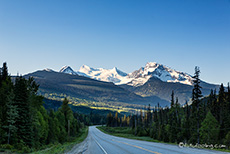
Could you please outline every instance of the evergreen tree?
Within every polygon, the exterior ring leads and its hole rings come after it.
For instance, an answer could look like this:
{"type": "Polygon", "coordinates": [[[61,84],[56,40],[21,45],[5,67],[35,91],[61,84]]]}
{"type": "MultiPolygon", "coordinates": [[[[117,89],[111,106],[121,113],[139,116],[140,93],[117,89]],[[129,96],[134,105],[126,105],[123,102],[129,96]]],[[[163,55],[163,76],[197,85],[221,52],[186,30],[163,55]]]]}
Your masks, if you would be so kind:
{"type": "Polygon", "coordinates": [[[224,143],[227,147],[229,150],[230,146],[230,132],[229,130],[226,136],[225,135],[224,143]]]}
{"type": "Polygon", "coordinates": [[[9,79],[8,72],[7,64],[5,61],[3,64],[1,76],[1,80],[5,81],[9,79]]]}
{"type": "Polygon", "coordinates": [[[190,109],[187,101],[186,100],[185,110],[184,108],[185,111],[184,118],[185,116],[184,121],[182,126],[183,130],[181,131],[183,131],[183,135],[185,142],[189,142],[188,141],[190,138],[190,132],[191,134],[190,129],[190,109]]]}
{"type": "Polygon", "coordinates": [[[177,132],[176,127],[176,123],[177,125],[176,119],[177,121],[176,112],[175,105],[174,100],[175,102],[174,97],[174,91],[172,91],[171,98],[171,108],[169,110],[169,125],[168,127],[170,128],[166,128],[170,131],[168,132],[169,134],[169,141],[171,142],[175,142],[177,137],[176,130],[177,132]]]}
{"type": "Polygon", "coordinates": [[[18,116],[16,121],[17,133],[19,141],[17,142],[23,142],[27,145],[31,147],[33,143],[32,142],[32,126],[31,111],[31,107],[29,103],[29,93],[27,87],[27,80],[21,77],[17,77],[15,81],[15,85],[14,90],[15,95],[14,102],[15,100],[15,105],[17,105],[18,109],[18,116]]]}
{"type": "Polygon", "coordinates": [[[0,66],[0,87],[1,89],[2,81],[2,68],[0,66]]]}
{"type": "Polygon", "coordinates": [[[201,142],[202,143],[210,144],[214,144],[218,142],[219,129],[220,127],[218,122],[215,118],[211,113],[212,112],[208,112],[205,119],[204,120],[201,124],[200,132],[201,142]]]}
{"type": "Polygon", "coordinates": [[[74,125],[71,123],[75,122],[72,120],[74,119],[72,110],[71,109],[68,105],[69,101],[65,98],[61,107],[60,111],[64,114],[65,120],[65,127],[66,131],[68,134],[68,138],[70,137],[70,133],[72,128],[70,127],[74,125]]]}
{"type": "Polygon", "coordinates": [[[194,87],[192,93],[192,118],[191,122],[192,122],[191,126],[193,126],[193,128],[192,128],[194,132],[193,131],[192,137],[193,137],[191,141],[194,142],[195,142],[195,138],[196,139],[198,144],[200,141],[200,135],[199,131],[200,125],[200,100],[202,96],[201,88],[203,88],[200,85],[200,78],[199,80],[200,71],[199,67],[196,66],[195,69],[195,74],[193,78],[193,83],[194,87]],[[195,125],[197,127],[194,127],[195,125]]]}
{"type": "Polygon", "coordinates": [[[7,103],[8,105],[8,100],[11,90],[12,92],[13,86],[13,85],[8,74],[8,69],[6,63],[4,63],[2,69],[0,69],[1,74],[0,77],[0,143],[2,142],[6,143],[7,139],[5,137],[7,136],[4,134],[8,134],[8,127],[5,126],[9,126],[7,118],[8,118],[7,116],[8,108],[7,103]]]}
{"type": "Polygon", "coordinates": [[[210,97],[212,98],[208,98],[211,100],[211,107],[210,108],[211,112],[215,118],[219,121],[220,106],[220,105],[217,101],[216,89],[215,89],[212,96],[210,97]]]}
{"type": "Polygon", "coordinates": [[[147,109],[147,127],[149,127],[152,120],[151,110],[150,103],[147,109]]]}
{"type": "Polygon", "coordinates": [[[228,132],[228,130],[224,128],[229,128],[230,126],[230,122],[229,117],[230,119],[229,112],[229,103],[227,99],[227,93],[229,92],[225,92],[225,89],[222,83],[219,90],[218,103],[220,107],[219,118],[220,128],[220,132],[219,136],[220,140],[223,140],[226,135],[228,132]]]}
{"type": "Polygon", "coordinates": [[[229,104],[230,102],[230,86],[228,81],[227,94],[227,100],[229,104]]]}
{"type": "Polygon", "coordinates": [[[58,123],[56,123],[59,128],[60,132],[58,135],[58,140],[60,143],[64,143],[67,139],[68,132],[66,130],[65,125],[66,123],[64,113],[59,110],[56,112],[56,118],[57,116],[58,123]]]}
{"type": "Polygon", "coordinates": [[[17,106],[14,103],[13,98],[14,100],[14,95],[13,91],[11,91],[9,96],[8,97],[7,106],[7,110],[6,115],[7,113],[7,126],[3,126],[3,127],[8,129],[8,132],[7,137],[8,135],[7,143],[10,144],[11,138],[11,136],[15,136],[15,134],[17,130],[16,125],[15,127],[16,119],[18,116],[17,106]]]}
{"type": "Polygon", "coordinates": [[[32,126],[33,141],[32,144],[33,142],[33,147],[38,148],[42,145],[46,144],[48,135],[49,128],[48,125],[48,116],[45,109],[44,108],[43,106],[42,108],[37,111],[36,114],[33,119],[32,126]]]}
{"type": "Polygon", "coordinates": [[[171,98],[171,108],[174,107],[174,91],[172,91],[171,98]]]}
{"type": "Polygon", "coordinates": [[[55,143],[58,139],[59,133],[60,135],[60,130],[58,125],[58,121],[55,114],[54,110],[50,110],[49,114],[49,118],[48,122],[49,128],[47,141],[48,145],[50,143],[55,143]]]}
{"type": "Polygon", "coordinates": [[[218,101],[218,102],[220,109],[219,114],[219,118],[218,120],[220,124],[221,126],[223,122],[223,117],[224,111],[223,111],[226,106],[225,99],[225,90],[223,84],[224,83],[222,83],[219,90],[218,101]]]}

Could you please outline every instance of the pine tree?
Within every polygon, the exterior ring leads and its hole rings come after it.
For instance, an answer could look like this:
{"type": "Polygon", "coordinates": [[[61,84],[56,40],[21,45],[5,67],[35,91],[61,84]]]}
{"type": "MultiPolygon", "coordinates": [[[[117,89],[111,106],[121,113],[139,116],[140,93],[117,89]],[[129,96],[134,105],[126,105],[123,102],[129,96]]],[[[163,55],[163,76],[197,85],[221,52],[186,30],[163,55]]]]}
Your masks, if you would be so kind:
{"type": "Polygon", "coordinates": [[[5,80],[9,79],[8,72],[7,63],[5,62],[3,63],[2,72],[2,79],[0,80],[7,81],[5,80]]]}
{"type": "Polygon", "coordinates": [[[16,122],[17,132],[18,138],[20,142],[22,141],[27,145],[31,147],[33,143],[32,142],[32,126],[31,111],[31,107],[29,101],[29,93],[27,87],[27,80],[21,77],[17,77],[15,81],[15,85],[14,90],[15,96],[14,101],[18,108],[18,115],[16,122]]]}
{"type": "Polygon", "coordinates": [[[2,68],[0,72],[1,72],[0,79],[0,143],[3,142],[5,142],[6,144],[5,134],[8,134],[8,129],[5,127],[2,126],[9,126],[7,120],[7,103],[8,103],[7,101],[11,91],[12,91],[13,87],[13,85],[8,74],[8,71],[6,63],[4,63],[2,68]]]}
{"type": "Polygon", "coordinates": [[[190,129],[190,109],[187,101],[186,100],[185,107],[185,112],[184,116],[185,116],[183,124],[183,128],[182,126],[183,130],[183,136],[186,142],[188,142],[188,141],[190,138],[190,132],[191,134],[190,129]]]}
{"type": "Polygon", "coordinates": [[[215,118],[211,113],[212,112],[208,112],[205,119],[204,120],[201,124],[200,132],[201,142],[202,143],[210,144],[214,144],[218,142],[218,138],[219,132],[220,127],[218,122],[215,118]]]}
{"type": "Polygon", "coordinates": [[[172,91],[171,98],[171,108],[169,110],[169,127],[168,131],[169,129],[168,135],[169,133],[169,141],[171,142],[175,142],[177,137],[176,130],[176,126],[177,122],[176,121],[177,119],[176,114],[174,95],[174,91],[172,91]]]}
{"type": "Polygon", "coordinates": [[[69,101],[65,98],[61,107],[60,111],[64,114],[65,120],[65,127],[66,131],[68,134],[68,139],[70,136],[71,129],[70,126],[72,125],[73,119],[73,113],[71,109],[68,105],[69,101]]]}
{"type": "Polygon", "coordinates": [[[58,139],[58,137],[60,133],[59,125],[58,124],[58,120],[57,120],[55,112],[52,110],[50,110],[49,115],[48,125],[49,127],[47,141],[48,145],[50,143],[55,143],[58,139]]]}
{"type": "Polygon", "coordinates": [[[219,121],[220,106],[218,102],[217,101],[216,88],[213,92],[213,94],[211,98],[209,99],[213,102],[211,102],[211,106],[210,109],[213,116],[219,121]]]}
{"type": "Polygon", "coordinates": [[[230,86],[228,81],[227,94],[227,100],[229,104],[230,102],[230,86]]]}
{"type": "Polygon", "coordinates": [[[220,109],[219,115],[219,119],[218,120],[221,125],[222,125],[223,121],[223,111],[226,106],[225,99],[225,90],[223,84],[224,83],[222,83],[219,90],[218,102],[220,109]]]}
{"type": "Polygon", "coordinates": [[[56,112],[57,122],[58,123],[56,123],[60,131],[60,133],[58,135],[58,140],[60,143],[64,143],[67,139],[67,132],[65,126],[66,123],[64,113],[59,110],[56,112]]]}
{"type": "Polygon", "coordinates": [[[171,108],[174,107],[174,91],[172,91],[171,98],[171,108]]]}
{"type": "Polygon", "coordinates": [[[196,66],[195,69],[195,74],[193,78],[193,83],[194,87],[192,93],[192,119],[191,123],[192,122],[191,126],[195,126],[197,127],[193,127],[193,130],[198,130],[195,132],[193,132],[192,137],[193,137],[192,142],[194,142],[196,137],[198,145],[200,141],[200,135],[199,131],[200,125],[200,100],[202,96],[201,88],[203,88],[200,85],[200,78],[199,80],[200,71],[199,67],[196,66]]]}
{"type": "Polygon", "coordinates": [[[0,66],[0,87],[1,89],[2,81],[2,68],[0,66]]]}
{"type": "Polygon", "coordinates": [[[149,127],[152,120],[151,110],[150,103],[147,109],[147,127],[149,127]]]}
{"type": "Polygon", "coordinates": [[[7,110],[6,115],[7,113],[7,126],[3,126],[3,127],[8,129],[8,132],[7,137],[8,135],[7,143],[10,144],[11,136],[15,135],[16,131],[17,131],[17,127],[15,126],[16,120],[16,119],[18,116],[17,106],[15,104],[13,100],[14,99],[14,95],[13,91],[11,91],[9,97],[8,95],[7,106],[7,110]]]}

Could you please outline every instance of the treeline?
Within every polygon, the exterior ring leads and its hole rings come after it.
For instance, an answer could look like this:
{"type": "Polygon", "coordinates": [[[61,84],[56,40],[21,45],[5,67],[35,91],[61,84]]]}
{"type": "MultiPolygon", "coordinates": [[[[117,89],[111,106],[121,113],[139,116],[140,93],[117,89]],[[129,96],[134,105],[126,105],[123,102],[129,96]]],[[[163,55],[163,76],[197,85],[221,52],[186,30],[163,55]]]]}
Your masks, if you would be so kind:
{"type": "MultiPolygon", "coordinates": [[[[74,117],[80,121],[81,122],[88,126],[93,125],[101,125],[106,123],[106,116],[109,111],[107,110],[101,110],[91,109],[90,107],[82,106],[76,106],[70,103],[69,104],[70,107],[74,113],[74,117]]],[[[46,110],[54,109],[54,111],[56,111],[61,107],[62,103],[61,101],[46,99],[48,98],[44,98],[44,102],[46,102],[42,105],[46,108],[46,110]]],[[[68,97],[67,99],[69,100],[68,97]]]]}
{"type": "Polygon", "coordinates": [[[96,113],[90,112],[90,114],[86,115],[88,114],[80,114],[75,112],[74,114],[74,118],[75,116],[80,122],[85,123],[83,124],[88,126],[95,125],[102,125],[106,123],[106,115],[94,114],[96,113]]]}
{"type": "Polygon", "coordinates": [[[43,97],[38,95],[37,94],[39,86],[40,85],[36,84],[33,78],[26,79],[18,75],[12,83],[11,76],[9,76],[6,63],[5,62],[0,70],[0,146],[12,149],[11,148],[19,150],[23,152],[29,152],[34,150],[39,149],[45,145],[56,143],[63,143],[72,139],[79,134],[80,129],[84,127],[84,123],[81,123],[78,119],[77,115],[74,115],[71,109],[68,105],[68,101],[66,98],[63,102],[60,108],[55,112],[52,110],[48,111],[47,112],[43,106],[43,97]]]}
{"type": "Polygon", "coordinates": [[[175,143],[184,142],[184,143],[201,144],[219,144],[226,145],[229,149],[230,145],[230,90],[229,83],[227,89],[224,88],[223,84],[221,84],[218,95],[216,94],[216,90],[211,90],[210,96],[202,98],[202,96],[199,75],[200,71],[197,66],[195,70],[194,83],[194,87],[192,93],[192,102],[190,105],[186,102],[183,106],[180,105],[178,99],[174,97],[174,93],[172,90],[171,99],[171,106],[162,108],[159,104],[151,109],[150,105],[142,111],[142,109],[134,115],[126,116],[119,118],[116,113],[115,115],[109,114],[107,116],[107,126],[112,127],[128,127],[132,128],[133,135],[142,136],[149,136],[160,141],[175,143]]]}

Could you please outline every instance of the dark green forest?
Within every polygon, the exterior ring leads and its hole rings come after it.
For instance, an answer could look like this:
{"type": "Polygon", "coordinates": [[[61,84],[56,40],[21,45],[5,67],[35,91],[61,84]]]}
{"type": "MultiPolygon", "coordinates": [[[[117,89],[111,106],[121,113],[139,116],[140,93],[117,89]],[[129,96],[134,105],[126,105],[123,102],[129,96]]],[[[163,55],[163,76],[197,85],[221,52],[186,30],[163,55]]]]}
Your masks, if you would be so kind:
{"type": "Polygon", "coordinates": [[[179,143],[181,142],[189,144],[203,144],[224,145],[225,148],[229,149],[230,147],[230,87],[225,88],[222,83],[218,91],[218,95],[216,90],[211,90],[210,95],[204,98],[201,92],[200,80],[199,77],[200,71],[197,66],[195,69],[195,74],[193,78],[194,86],[191,92],[192,99],[192,103],[188,104],[187,102],[183,106],[179,104],[179,101],[172,90],[171,97],[171,107],[161,107],[158,103],[158,106],[153,107],[149,106],[139,110],[136,114],[119,118],[117,114],[113,114],[109,113],[107,116],[107,127],[129,127],[134,135],[139,136],[149,136],[154,139],[160,141],[174,143],[179,143]]]}
{"type": "Polygon", "coordinates": [[[74,140],[85,126],[95,123],[103,122],[101,116],[93,115],[92,113],[88,115],[83,115],[78,113],[74,113],[68,104],[68,100],[66,99],[54,110],[50,108],[46,110],[44,106],[44,100],[43,96],[37,94],[39,86],[34,80],[33,78],[26,79],[20,76],[18,76],[12,81],[11,77],[8,73],[7,63],[3,63],[3,65],[0,71],[0,148],[13,149],[19,152],[28,152],[35,151],[41,149],[47,145],[51,144],[55,144],[59,143],[62,144],[68,141],[74,140]]]}

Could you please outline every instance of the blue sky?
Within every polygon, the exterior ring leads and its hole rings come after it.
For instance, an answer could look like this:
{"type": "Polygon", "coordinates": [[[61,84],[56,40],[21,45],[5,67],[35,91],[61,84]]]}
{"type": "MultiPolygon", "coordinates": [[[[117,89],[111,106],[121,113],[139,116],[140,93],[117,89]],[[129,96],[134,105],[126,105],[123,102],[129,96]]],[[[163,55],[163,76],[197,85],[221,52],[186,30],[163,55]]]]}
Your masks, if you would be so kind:
{"type": "Polygon", "coordinates": [[[177,70],[193,74],[195,66],[199,66],[201,70],[201,79],[211,83],[226,83],[230,81],[230,0],[118,0],[71,0],[65,1],[55,0],[40,0],[36,1],[26,0],[0,0],[0,63],[7,61],[11,75],[16,73],[25,74],[39,69],[50,68],[58,71],[63,65],[70,65],[74,70],[78,70],[81,65],[85,64],[94,67],[112,68],[115,66],[128,73],[140,68],[150,61],[161,63],[177,70]]]}

